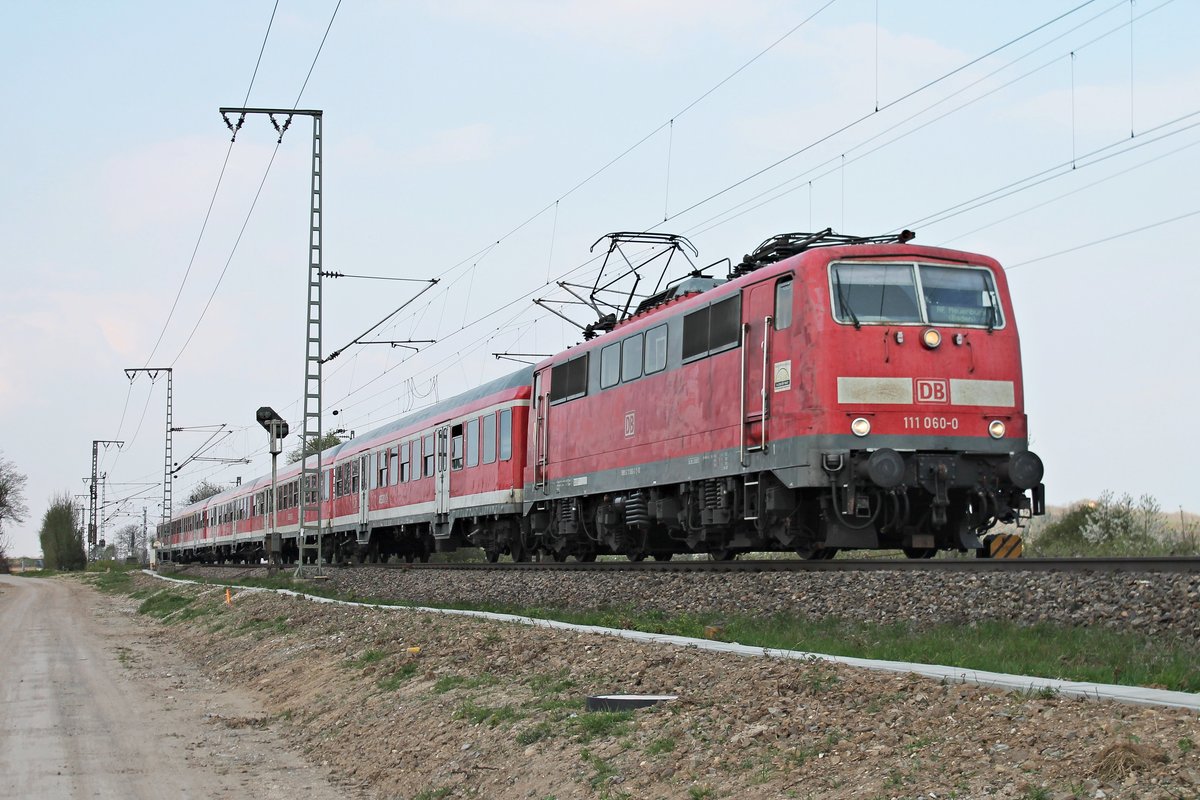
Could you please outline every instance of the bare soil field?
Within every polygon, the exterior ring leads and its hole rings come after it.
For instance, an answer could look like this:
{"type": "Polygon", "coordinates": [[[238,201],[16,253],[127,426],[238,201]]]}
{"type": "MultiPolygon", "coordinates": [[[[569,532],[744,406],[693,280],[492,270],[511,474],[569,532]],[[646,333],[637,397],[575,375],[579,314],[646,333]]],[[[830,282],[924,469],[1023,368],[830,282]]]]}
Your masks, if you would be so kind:
{"type": "Polygon", "coordinates": [[[397,609],[377,610],[322,604],[273,594],[235,590],[228,605],[223,588],[168,585],[139,574],[137,599],[109,596],[97,601],[143,626],[138,638],[157,643],[147,654],[176,652],[196,664],[187,677],[211,693],[235,686],[251,699],[235,714],[280,735],[310,763],[378,797],[429,800],[436,798],[793,798],[1200,798],[1200,718],[1193,712],[1005,693],[907,676],[884,675],[830,664],[750,658],[397,609]],[[647,709],[615,714],[584,711],[585,696],[606,693],[675,693],[679,699],[647,709]],[[135,614],[142,600],[165,616],[162,624],[135,614]]]}

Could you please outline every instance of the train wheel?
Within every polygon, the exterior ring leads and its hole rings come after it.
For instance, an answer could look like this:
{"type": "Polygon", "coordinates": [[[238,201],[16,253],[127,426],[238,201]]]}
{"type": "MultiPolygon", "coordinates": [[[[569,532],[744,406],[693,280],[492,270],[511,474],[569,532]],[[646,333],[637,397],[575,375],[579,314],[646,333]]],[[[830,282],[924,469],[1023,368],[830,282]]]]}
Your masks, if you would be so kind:
{"type": "Polygon", "coordinates": [[[587,563],[596,561],[596,553],[592,552],[586,552],[588,553],[583,553],[576,556],[577,561],[587,563]]]}
{"type": "Polygon", "coordinates": [[[484,550],[486,558],[489,563],[498,563],[501,554],[499,550],[489,548],[484,550]]]}
{"type": "Polygon", "coordinates": [[[510,544],[510,554],[513,562],[522,562],[529,561],[530,557],[523,543],[518,540],[510,544]]]}
{"type": "Polygon", "coordinates": [[[656,553],[651,556],[656,561],[670,561],[674,554],[670,552],[663,553],[656,553]]]}
{"type": "Polygon", "coordinates": [[[639,562],[644,561],[647,555],[644,551],[639,551],[637,552],[632,552],[626,554],[627,559],[632,562],[639,562]]]}
{"type": "Polygon", "coordinates": [[[819,548],[811,546],[797,548],[795,552],[804,560],[828,560],[833,558],[837,552],[837,548],[819,548]]]}
{"type": "Polygon", "coordinates": [[[905,547],[903,551],[906,557],[910,559],[932,559],[936,554],[936,548],[927,548],[905,547]]]}
{"type": "Polygon", "coordinates": [[[552,554],[553,561],[561,563],[566,561],[567,555],[564,551],[554,551],[552,554]]]}
{"type": "Polygon", "coordinates": [[[735,559],[738,555],[737,551],[731,548],[722,548],[715,550],[709,551],[710,558],[715,561],[730,561],[735,559]]]}

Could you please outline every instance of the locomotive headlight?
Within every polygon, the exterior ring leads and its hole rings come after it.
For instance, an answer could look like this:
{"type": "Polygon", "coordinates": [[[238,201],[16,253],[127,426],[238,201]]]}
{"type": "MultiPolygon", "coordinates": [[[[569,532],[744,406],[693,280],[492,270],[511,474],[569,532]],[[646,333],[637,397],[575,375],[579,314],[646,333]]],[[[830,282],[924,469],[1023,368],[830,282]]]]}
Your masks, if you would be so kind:
{"type": "Polygon", "coordinates": [[[931,328],[925,330],[922,334],[922,343],[929,349],[935,349],[940,346],[942,339],[942,335],[938,330],[931,328]]]}
{"type": "Polygon", "coordinates": [[[1006,427],[1004,422],[1000,420],[993,420],[988,426],[989,435],[994,439],[1000,439],[1006,434],[1006,427]]]}
{"type": "Polygon", "coordinates": [[[871,424],[869,420],[862,417],[860,417],[853,420],[851,424],[851,429],[854,434],[859,437],[863,437],[869,434],[871,429],[871,424]]]}

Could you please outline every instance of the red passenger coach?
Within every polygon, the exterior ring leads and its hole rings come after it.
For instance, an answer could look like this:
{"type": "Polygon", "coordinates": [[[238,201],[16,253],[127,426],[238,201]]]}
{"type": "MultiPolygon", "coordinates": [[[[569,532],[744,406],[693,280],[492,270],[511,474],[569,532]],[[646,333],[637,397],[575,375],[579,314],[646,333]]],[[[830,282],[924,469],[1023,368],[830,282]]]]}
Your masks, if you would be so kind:
{"type": "MultiPolygon", "coordinates": [[[[322,452],[321,509],[322,550],[326,560],[405,558],[427,560],[431,551],[467,544],[482,546],[494,561],[504,552],[523,559],[522,541],[524,449],[529,406],[530,370],[523,370],[439,403],[322,452]]],[[[173,560],[260,560],[266,556],[271,513],[270,476],[266,476],[177,511],[168,527],[160,526],[160,552],[173,560]]],[[[291,561],[298,557],[300,469],[297,463],[279,470],[275,499],[282,560],[291,561]]]]}
{"type": "Polygon", "coordinates": [[[707,552],[724,559],[746,551],[790,549],[808,557],[828,557],[841,548],[901,548],[912,557],[928,557],[940,549],[985,551],[980,538],[991,526],[1042,512],[1041,461],[1028,450],[1017,331],[1003,272],[994,260],[973,254],[907,244],[912,234],[864,239],[826,233],[775,236],[733,269],[725,282],[696,274],[644,303],[609,333],[537,366],[526,478],[531,530],[543,548],[560,558],[610,553],[667,558],[678,552],[707,552]]]}

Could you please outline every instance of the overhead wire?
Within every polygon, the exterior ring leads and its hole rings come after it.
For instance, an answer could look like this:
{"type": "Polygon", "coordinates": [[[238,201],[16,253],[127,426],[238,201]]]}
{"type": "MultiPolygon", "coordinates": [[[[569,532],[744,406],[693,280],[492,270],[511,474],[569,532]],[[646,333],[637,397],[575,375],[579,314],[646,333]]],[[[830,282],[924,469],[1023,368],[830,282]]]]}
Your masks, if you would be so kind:
{"type": "Polygon", "coordinates": [[[821,144],[861,124],[875,115],[935,86],[966,69],[1031,36],[1070,15],[1096,2],[1096,0],[1085,0],[1085,2],[963,64],[956,68],[910,91],[870,112],[859,117],[824,135],[795,151],[715,192],[672,215],[667,220],[676,218],[693,210],[774,169],[821,144]]]}
{"type": "Polygon", "coordinates": [[[1196,209],[1186,213],[1094,240],[1058,251],[1022,261],[1009,265],[1005,268],[1006,272],[1031,264],[1054,258],[1139,233],[1200,215],[1200,209],[1196,209]]]}
{"type": "Polygon", "coordinates": [[[1039,203],[1026,207],[1019,211],[970,230],[948,239],[942,240],[938,246],[944,246],[953,242],[1045,207],[1054,203],[1145,167],[1169,157],[1180,153],[1200,144],[1200,139],[1199,139],[1111,174],[1105,177],[1063,193],[1039,203]]]}
{"type": "MultiPolygon", "coordinates": [[[[800,188],[804,188],[804,184],[776,195],[763,202],[756,201],[793,183],[809,178],[807,185],[811,193],[811,183],[837,171],[832,169],[816,174],[823,167],[840,162],[840,156],[835,155],[700,222],[685,231],[690,234],[706,232],[746,213],[783,197],[800,188]],[[715,225],[703,227],[738,209],[750,205],[748,209],[728,217],[715,225]]],[[[1051,39],[903,119],[846,149],[845,154],[853,153],[1020,62],[1124,5],[1125,0],[1119,2],[1051,39]]],[[[1068,56],[1064,54],[992,88],[987,91],[880,144],[846,162],[852,164],[906,138],[1055,64],[1068,56]]],[[[1105,38],[1121,31],[1128,23],[1124,23],[1076,47],[1077,52],[1105,38]]],[[[1159,5],[1145,12],[1142,16],[1152,13],[1175,1],[1166,0],[1159,5]]]]}
{"type": "MultiPolygon", "coordinates": [[[[146,363],[149,364],[160,345],[176,309],[184,287],[194,264],[228,165],[233,145],[232,140],[227,149],[218,178],[186,270],[167,318],[146,363]]],[[[204,318],[236,252],[269,174],[279,148],[277,143],[237,237],[220,275],[201,313],[187,339],[171,363],[172,368],[189,345],[204,318]]],[[[293,110],[298,107],[320,56],[341,5],[342,0],[338,0],[294,103],[293,110]]],[[[243,107],[247,104],[254,85],[280,0],[276,0],[243,101],[243,107]]]]}
{"type": "MultiPolygon", "coordinates": [[[[1026,38],[1071,14],[1091,4],[1094,0],[1089,1],[1077,6],[1072,9],[1037,27],[1006,43],[971,61],[964,64],[952,71],[900,97],[881,107],[885,109],[934,85],[965,69],[1002,50],[1026,38]]],[[[593,173],[582,181],[574,186],[565,194],[553,203],[548,205],[513,229],[502,237],[486,247],[459,262],[442,273],[447,274],[457,268],[461,267],[472,259],[484,253],[498,244],[524,227],[546,211],[556,206],[557,202],[582,186],[606,169],[622,157],[630,152],[644,141],[643,139],[606,164],[599,170],[593,173]]],[[[798,151],[784,159],[764,169],[759,171],[718,193],[702,200],[694,204],[688,208],[676,213],[672,218],[677,217],[709,201],[731,189],[755,177],[785,161],[789,160],[810,148],[805,148],[804,150],[798,151]]],[[[549,280],[546,284],[531,290],[493,310],[475,322],[480,322],[508,308],[535,293],[549,284],[549,280]]],[[[364,390],[368,386],[408,360],[404,358],[400,363],[389,368],[371,380],[358,387],[349,393],[339,401],[335,402],[335,405],[364,390]]],[[[564,274],[564,277],[585,267],[593,259],[589,259],[589,261],[582,264],[564,274]]],[[[688,108],[701,100],[721,85],[722,84],[718,84],[687,107],[688,108]]],[[[365,397],[358,401],[352,405],[357,405],[370,399],[383,392],[379,392],[365,397]]],[[[474,322],[473,324],[461,326],[458,330],[451,332],[451,336],[474,326],[474,322]]],[[[767,51],[765,50],[753,59],[742,66],[738,71],[739,72],[767,51]]],[[[433,301],[432,298],[429,304],[428,302],[421,311],[422,314],[426,312],[433,301]]],[[[454,281],[447,285],[446,290],[448,291],[457,281],[454,281]]],[[[737,72],[725,79],[726,81],[733,77],[737,72]]],[[[428,368],[417,374],[421,374],[428,371],[428,368]]],[[[820,10],[822,10],[832,3],[828,3],[820,10]]],[[[775,46],[781,39],[775,42],[771,47],[775,46]]],[[[660,128],[651,133],[651,135],[661,129],[661,125],[660,128]]],[[[397,320],[397,326],[403,320],[397,320]]],[[[526,312],[523,309],[518,315],[526,312]]],[[[417,312],[414,310],[414,317],[417,312]]],[[[1030,54],[1026,54],[1023,58],[1030,54]]],[[[912,117],[907,118],[912,120],[912,117]]],[[[382,391],[389,391],[387,389],[382,391]]]]}
{"type": "MultiPolygon", "coordinates": [[[[187,348],[204,319],[237,251],[266,182],[282,142],[281,136],[272,153],[266,168],[228,257],[213,289],[192,330],[172,362],[172,366],[177,362],[187,348]]],[[[317,50],[310,65],[303,83],[292,106],[293,111],[297,109],[320,56],[343,0],[338,0],[317,50]]]]}
{"type": "MultiPolygon", "coordinates": [[[[196,240],[184,274],[171,307],[153,347],[143,366],[149,366],[168,329],[197,256],[201,242],[202,242],[227,168],[233,147],[232,140],[228,146],[196,240]]],[[[255,82],[280,0],[276,0],[263,39],[245,95],[243,106],[247,103],[255,82]]]]}

